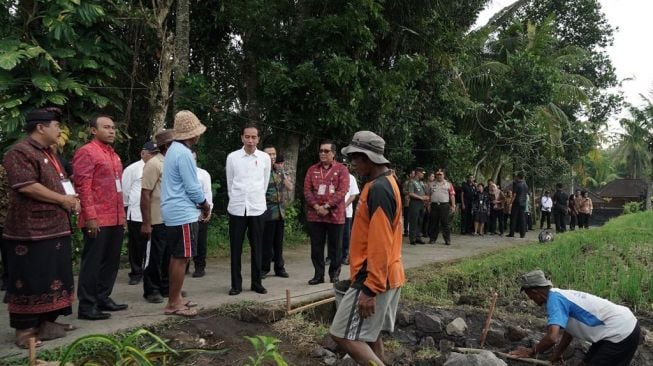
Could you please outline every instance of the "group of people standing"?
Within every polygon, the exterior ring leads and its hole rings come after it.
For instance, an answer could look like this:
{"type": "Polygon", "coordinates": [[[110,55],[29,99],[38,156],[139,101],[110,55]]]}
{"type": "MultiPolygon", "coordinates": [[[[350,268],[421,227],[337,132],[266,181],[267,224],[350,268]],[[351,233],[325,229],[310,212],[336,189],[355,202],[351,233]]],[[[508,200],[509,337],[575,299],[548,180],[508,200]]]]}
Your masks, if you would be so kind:
{"type": "Polygon", "coordinates": [[[551,229],[551,215],[553,215],[556,233],[561,233],[566,231],[567,221],[569,221],[569,227],[572,232],[576,227],[581,228],[589,229],[589,219],[593,213],[593,204],[588,191],[579,189],[574,192],[574,195],[570,195],[565,192],[561,183],[558,183],[553,197],[550,196],[550,192],[547,190],[541,198],[541,210],[540,229],[542,229],[545,219],[547,223],[547,229],[551,229]]]}

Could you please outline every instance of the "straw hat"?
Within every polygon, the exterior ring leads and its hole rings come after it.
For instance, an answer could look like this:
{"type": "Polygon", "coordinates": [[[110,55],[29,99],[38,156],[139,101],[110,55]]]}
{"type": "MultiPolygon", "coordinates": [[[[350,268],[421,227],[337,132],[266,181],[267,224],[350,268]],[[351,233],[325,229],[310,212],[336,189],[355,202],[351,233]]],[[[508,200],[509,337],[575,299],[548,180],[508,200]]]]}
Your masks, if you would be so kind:
{"type": "Polygon", "coordinates": [[[174,126],[174,140],[187,140],[193,138],[202,134],[206,131],[206,126],[202,124],[198,118],[191,111],[185,110],[181,110],[175,115],[174,126]]]}

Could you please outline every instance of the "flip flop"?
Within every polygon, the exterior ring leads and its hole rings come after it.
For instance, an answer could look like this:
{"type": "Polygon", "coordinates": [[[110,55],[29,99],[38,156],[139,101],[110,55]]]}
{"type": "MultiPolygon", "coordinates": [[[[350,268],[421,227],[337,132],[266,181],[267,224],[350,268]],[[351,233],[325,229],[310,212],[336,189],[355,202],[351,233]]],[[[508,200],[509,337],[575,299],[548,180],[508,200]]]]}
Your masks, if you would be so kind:
{"type": "Polygon", "coordinates": [[[199,306],[197,305],[199,304],[192,301],[188,300],[190,301],[188,301],[183,305],[186,306],[187,308],[191,308],[199,306]]]}
{"type": "Polygon", "coordinates": [[[18,335],[16,340],[15,343],[16,346],[23,349],[29,349],[29,343],[30,338],[34,337],[35,339],[35,346],[36,348],[40,347],[44,344],[43,343],[38,337],[34,330],[33,332],[25,332],[24,334],[18,335]]]}
{"type": "Polygon", "coordinates": [[[65,329],[57,324],[50,322],[43,322],[38,331],[38,338],[44,341],[56,339],[65,337],[66,333],[65,329]]]}
{"type": "Polygon", "coordinates": [[[197,315],[197,311],[188,307],[172,310],[165,310],[164,313],[166,315],[175,315],[185,317],[194,317],[197,315]]]}

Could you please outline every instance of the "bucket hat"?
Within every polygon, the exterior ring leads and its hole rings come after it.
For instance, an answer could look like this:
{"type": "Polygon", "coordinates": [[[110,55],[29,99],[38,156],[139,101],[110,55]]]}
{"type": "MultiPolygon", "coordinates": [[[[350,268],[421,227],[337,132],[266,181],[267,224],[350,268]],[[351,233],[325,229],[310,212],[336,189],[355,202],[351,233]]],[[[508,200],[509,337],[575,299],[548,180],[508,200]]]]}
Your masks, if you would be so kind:
{"type": "Polygon", "coordinates": [[[381,165],[391,163],[383,156],[384,152],[385,142],[383,138],[370,131],[357,131],[354,135],[349,145],[341,149],[342,155],[349,155],[353,153],[364,153],[373,163],[381,165]]]}
{"type": "Polygon", "coordinates": [[[544,272],[540,270],[534,270],[520,276],[519,279],[521,286],[520,292],[526,290],[530,288],[539,287],[553,286],[552,282],[546,278],[544,272]]]}
{"type": "Polygon", "coordinates": [[[174,126],[174,140],[185,140],[193,138],[202,134],[206,131],[206,126],[202,124],[198,118],[191,111],[185,110],[181,110],[175,115],[174,126]]]}

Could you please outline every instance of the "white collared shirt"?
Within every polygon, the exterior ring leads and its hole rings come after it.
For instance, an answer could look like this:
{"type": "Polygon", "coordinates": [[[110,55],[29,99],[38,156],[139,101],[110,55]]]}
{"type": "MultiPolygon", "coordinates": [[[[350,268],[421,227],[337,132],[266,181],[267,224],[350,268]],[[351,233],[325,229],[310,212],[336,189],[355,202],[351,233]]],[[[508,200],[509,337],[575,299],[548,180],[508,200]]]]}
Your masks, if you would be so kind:
{"type": "Polygon", "coordinates": [[[212,210],[213,206],[212,196],[212,192],[211,177],[207,170],[197,167],[197,176],[202,188],[204,195],[212,210]]]}
{"type": "Polygon", "coordinates": [[[226,165],[227,184],[229,200],[227,210],[231,215],[238,216],[258,216],[263,214],[267,208],[265,194],[269,183],[271,167],[271,161],[268,154],[257,149],[251,154],[247,154],[244,147],[231,153],[227,156],[226,165]]]}
{"type": "Polygon", "coordinates": [[[126,168],[124,169],[122,177],[122,185],[123,203],[126,208],[127,206],[127,220],[137,222],[142,222],[142,216],[140,208],[141,182],[145,163],[142,159],[131,164],[126,168]]]}
{"type": "Polygon", "coordinates": [[[546,196],[543,196],[541,199],[541,205],[542,211],[550,212],[552,210],[553,202],[551,198],[546,196]]]}

